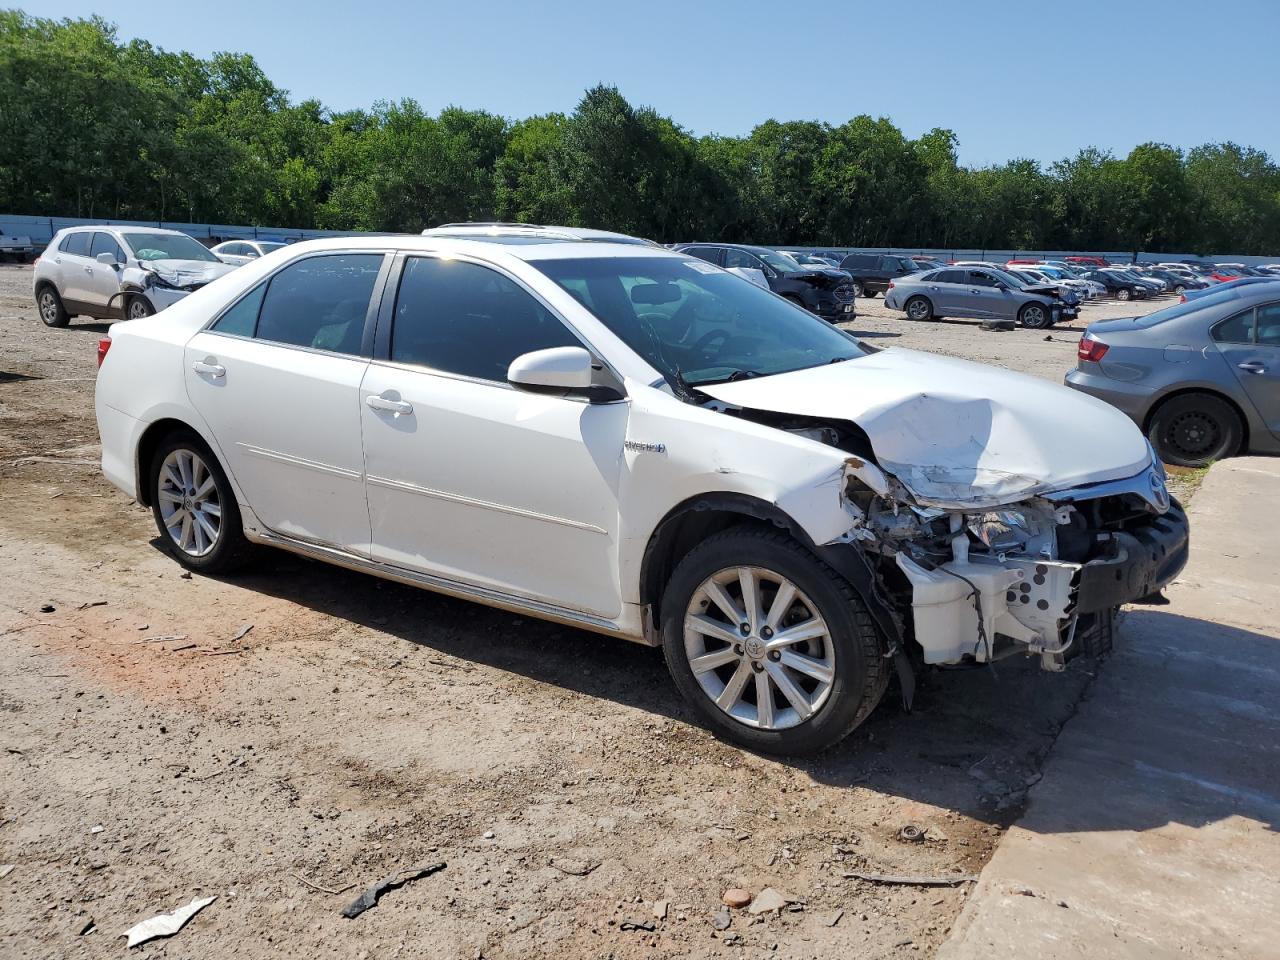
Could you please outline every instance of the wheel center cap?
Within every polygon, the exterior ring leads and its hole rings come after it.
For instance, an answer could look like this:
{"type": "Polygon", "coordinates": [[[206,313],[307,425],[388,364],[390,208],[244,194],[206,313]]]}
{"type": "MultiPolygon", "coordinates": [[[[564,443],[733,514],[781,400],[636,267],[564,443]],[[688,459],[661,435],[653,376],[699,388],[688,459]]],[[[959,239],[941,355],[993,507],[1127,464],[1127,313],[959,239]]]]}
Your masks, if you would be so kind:
{"type": "Polygon", "coordinates": [[[757,638],[753,637],[747,639],[744,643],[744,648],[748,657],[754,660],[760,659],[764,656],[766,651],[764,642],[757,638]]]}
{"type": "Polygon", "coordinates": [[[192,511],[194,508],[194,504],[190,496],[184,496],[182,503],[183,508],[188,511],[192,511]]]}

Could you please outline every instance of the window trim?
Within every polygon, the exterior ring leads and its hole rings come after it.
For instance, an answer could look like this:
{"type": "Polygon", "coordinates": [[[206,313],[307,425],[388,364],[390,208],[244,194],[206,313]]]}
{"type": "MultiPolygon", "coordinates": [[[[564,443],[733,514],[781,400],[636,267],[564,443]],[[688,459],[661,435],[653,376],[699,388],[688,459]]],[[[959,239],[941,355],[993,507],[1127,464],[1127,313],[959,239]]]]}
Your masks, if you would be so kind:
{"type": "Polygon", "coordinates": [[[542,394],[572,401],[593,404],[627,402],[626,379],[606,356],[570,321],[535,289],[503,266],[471,254],[436,251],[402,250],[395,252],[385,282],[376,324],[371,362],[397,369],[510,390],[518,389],[508,381],[482,378],[414,363],[394,360],[390,357],[391,338],[396,302],[405,264],[411,258],[446,259],[470,263],[493,271],[514,283],[564,326],[567,330],[615,380],[623,396],[613,401],[592,401],[589,397],[542,394]]]}
{"type": "MultiPolygon", "coordinates": [[[[198,332],[266,345],[324,355],[366,361],[372,359],[376,323],[385,297],[386,285],[396,251],[389,249],[361,249],[357,248],[319,251],[302,255],[281,265],[252,285],[218,311],[198,332]],[[215,326],[222,318],[243,300],[264,286],[268,286],[280,273],[305,260],[323,256],[377,255],[384,258],[373,285],[363,327],[359,353],[349,353],[264,339],[257,336],[258,318],[255,318],[254,333],[250,336],[217,330],[215,326]]],[[[263,292],[263,303],[267,294],[268,290],[263,292]]]]}
{"type": "Polygon", "coordinates": [[[1259,305],[1255,305],[1236,311],[1210,325],[1209,333],[1211,341],[1216,345],[1257,346],[1257,329],[1258,323],[1257,310],[1259,305]],[[1215,335],[1216,330],[1245,313],[1249,314],[1250,318],[1249,327],[1249,337],[1248,341],[1219,340],[1215,335]]]}
{"type": "Polygon", "coordinates": [[[1258,303],[1254,305],[1254,320],[1252,330],[1253,339],[1252,346],[1273,349],[1280,349],[1280,343],[1263,342],[1259,340],[1260,312],[1264,307],[1280,307],[1280,301],[1275,300],[1264,303],[1258,303]]]}

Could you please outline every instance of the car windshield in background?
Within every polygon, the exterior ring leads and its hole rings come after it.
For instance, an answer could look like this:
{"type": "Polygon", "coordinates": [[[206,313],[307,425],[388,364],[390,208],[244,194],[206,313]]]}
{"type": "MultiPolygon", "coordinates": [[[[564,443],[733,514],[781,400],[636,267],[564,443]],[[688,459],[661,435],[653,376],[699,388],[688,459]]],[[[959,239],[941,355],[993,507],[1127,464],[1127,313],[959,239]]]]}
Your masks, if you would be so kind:
{"type": "Polygon", "coordinates": [[[761,287],[695,259],[661,257],[531,260],[531,264],[584,305],[610,330],[674,384],[681,377],[690,386],[734,379],[783,373],[861,356],[866,353],[856,339],[761,287]]]}
{"type": "Polygon", "coordinates": [[[997,278],[1013,288],[1018,289],[1024,288],[1030,286],[1040,285],[1038,281],[1026,276],[1016,276],[1008,272],[992,268],[984,268],[990,273],[997,278]]]}
{"type": "Polygon", "coordinates": [[[174,260],[190,260],[220,262],[214,254],[193,238],[179,234],[140,232],[126,232],[122,235],[139,261],[174,260]]]}
{"type": "Polygon", "coordinates": [[[264,255],[285,246],[285,244],[280,242],[259,242],[258,245],[264,255]]]}
{"type": "Polygon", "coordinates": [[[797,261],[788,255],[770,251],[755,251],[760,258],[770,266],[782,273],[800,272],[804,270],[797,261]]]}

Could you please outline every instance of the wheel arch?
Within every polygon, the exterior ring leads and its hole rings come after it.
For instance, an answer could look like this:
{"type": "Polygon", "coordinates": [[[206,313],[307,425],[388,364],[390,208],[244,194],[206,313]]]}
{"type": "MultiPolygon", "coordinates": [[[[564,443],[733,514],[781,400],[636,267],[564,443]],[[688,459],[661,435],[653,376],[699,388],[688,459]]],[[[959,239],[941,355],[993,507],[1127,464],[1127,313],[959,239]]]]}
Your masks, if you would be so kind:
{"type": "Polygon", "coordinates": [[[149,488],[148,478],[149,466],[156,451],[165,438],[176,432],[189,433],[197,438],[211,456],[218,461],[234,488],[235,484],[213,445],[209,443],[200,430],[192,424],[176,417],[162,417],[149,424],[140,436],[135,450],[134,461],[138,502],[148,507],[152,505],[151,492],[149,488]]]}

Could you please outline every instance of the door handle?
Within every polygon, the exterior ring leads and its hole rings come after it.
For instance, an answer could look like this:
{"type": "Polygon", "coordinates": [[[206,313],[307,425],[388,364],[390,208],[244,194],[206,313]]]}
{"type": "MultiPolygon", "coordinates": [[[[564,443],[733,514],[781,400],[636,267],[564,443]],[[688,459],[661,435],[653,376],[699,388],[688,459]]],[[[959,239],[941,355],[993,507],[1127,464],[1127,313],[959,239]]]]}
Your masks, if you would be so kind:
{"type": "Polygon", "coordinates": [[[407,401],[391,399],[384,396],[371,395],[366,398],[367,406],[375,410],[393,413],[396,417],[413,413],[413,405],[407,401]]]}
{"type": "Polygon", "coordinates": [[[86,266],[83,269],[87,274],[92,275],[93,271],[92,267],[86,266]]]}
{"type": "Polygon", "coordinates": [[[1246,372],[1254,374],[1262,374],[1266,372],[1266,368],[1263,363],[1256,361],[1248,361],[1237,364],[1238,368],[1246,372]]]}
{"type": "Polygon", "coordinates": [[[225,367],[219,364],[202,361],[195,361],[192,366],[193,370],[197,373],[211,376],[216,379],[224,377],[226,372],[225,367]]]}

